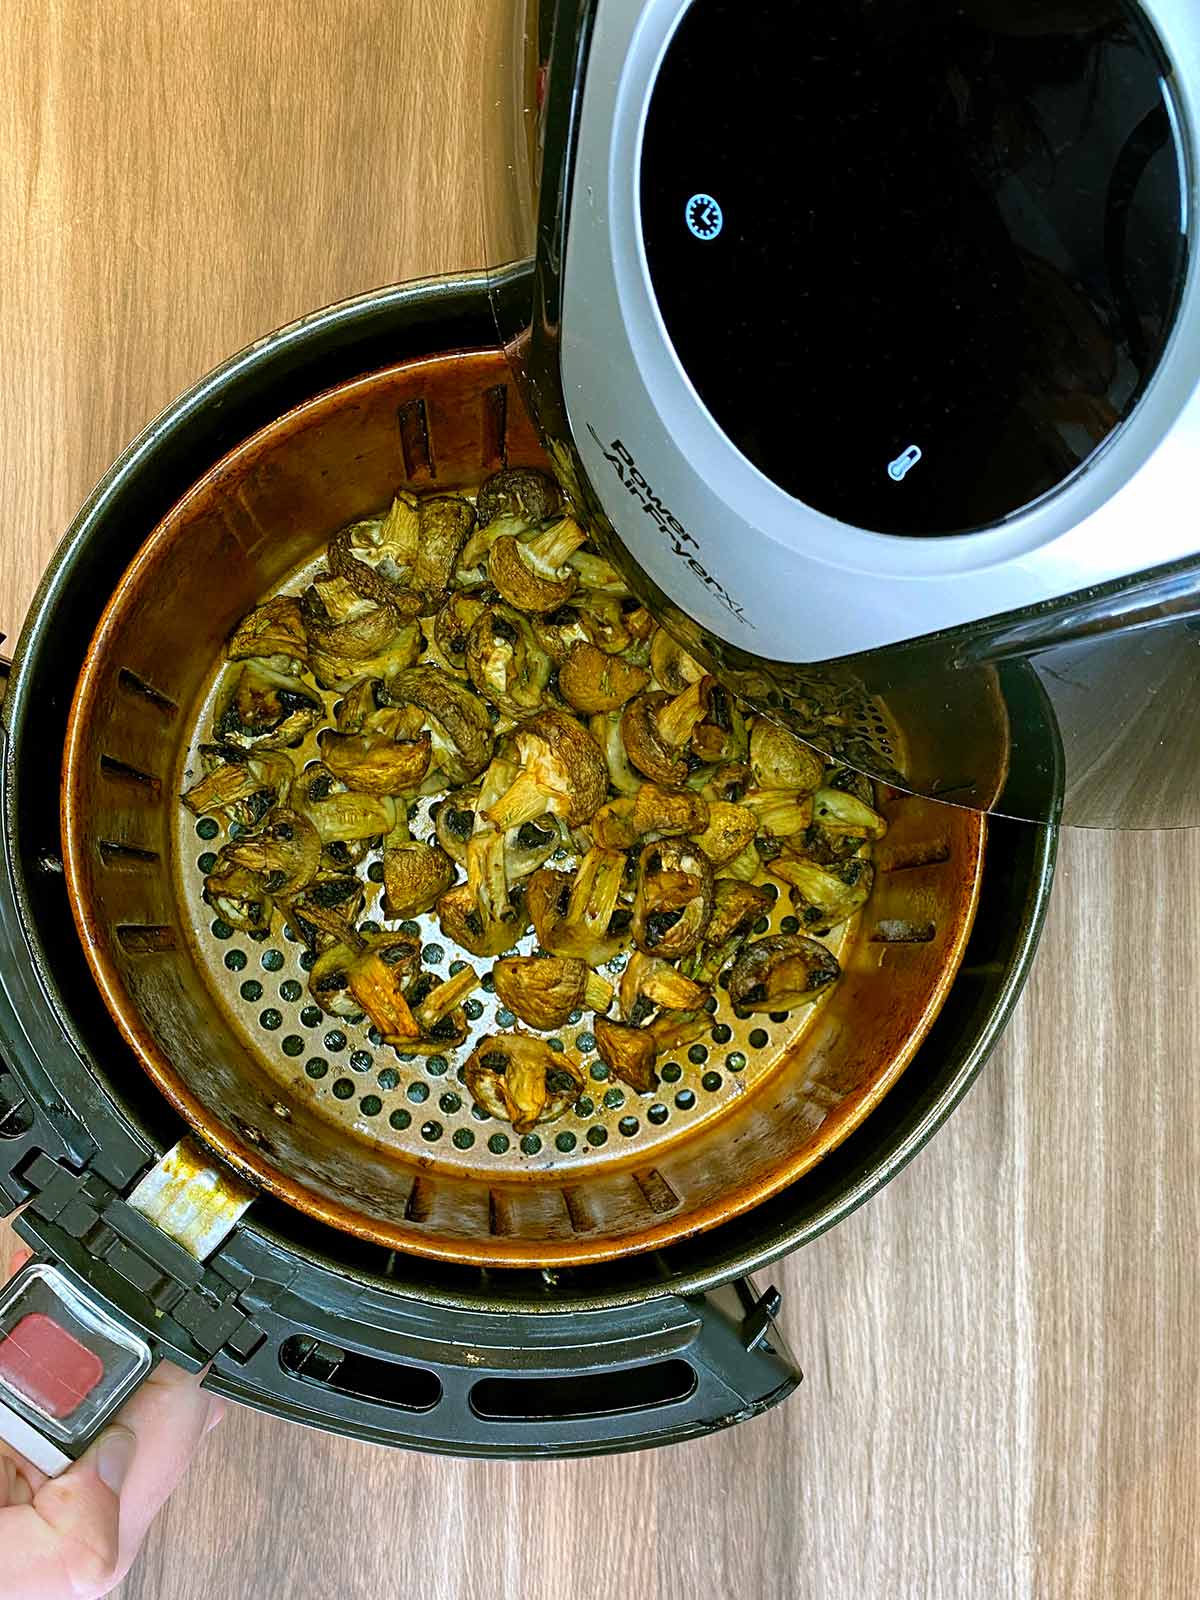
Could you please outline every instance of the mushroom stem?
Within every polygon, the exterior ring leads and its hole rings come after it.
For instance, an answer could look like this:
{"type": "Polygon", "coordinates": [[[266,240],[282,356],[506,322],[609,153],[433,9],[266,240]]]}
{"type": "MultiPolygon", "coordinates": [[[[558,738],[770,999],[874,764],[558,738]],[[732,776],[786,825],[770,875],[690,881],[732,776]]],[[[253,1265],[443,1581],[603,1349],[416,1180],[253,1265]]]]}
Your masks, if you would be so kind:
{"type": "Polygon", "coordinates": [[[776,838],[787,838],[805,831],[813,821],[813,802],[811,797],[802,797],[791,791],[751,791],[743,797],[741,804],[753,813],[757,821],[759,833],[776,838]]]}
{"type": "Polygon", "coordinates": [[[525,547],[530,556],[537,562],[555,571],[566,564],[571,555],[586,541],[587,535],[571,517],[565,517],[539,533],[527,542],[525,547]]]}
{"type": "Polygon", "coordinates": [[[711,679],[703,678],[689,686],[656,713],[656,722],[660,735],[666,743],[677,748],[686,745],[696,727],[702,722],[706,714],[711,687],[711,679]]]}
{"type": "Polygon", "coordinates": [[[594,972],[589,969],[586,981],[584,997],[585,1008],[599,1013],[605,1013],[611,1005],[613,996],[612,986],[594,972]]]}
{"type": "Polygon", "coordinates": [[[503,833],[493,828],[481,828],[473,834],[467,845],[466,855],[468,880],[480,904],[490,920],[504,922],[515,920],[515,912],[509,897],[509,888],[505,866],[504,840],[503,833]]]}
{"type": "Polygon", "coordinates": [[[415,1009],[413,1014],[422,1031],[426,1033],[443,1017],[456,1008],[479,984],[478,975],[472,967],[466,966],[456,975],[437,985],[415,1009]]]}
{"type": "Polygon", "coordinates": [[[543,816],[549,808],[549,798],[533,776],[526,771],[521,771],[515,780],[499,799],[488,810],[487,815],[499,830],[505,831],[543,816]]]}
{"type": "Polygon", "coordinates": [[[618,902],[625,862],[622,853],[593,847],[585,856],[579,867],[570,895],[565,921],[573,926],[582,926],[590,937],[603,938],[618,902]]]}

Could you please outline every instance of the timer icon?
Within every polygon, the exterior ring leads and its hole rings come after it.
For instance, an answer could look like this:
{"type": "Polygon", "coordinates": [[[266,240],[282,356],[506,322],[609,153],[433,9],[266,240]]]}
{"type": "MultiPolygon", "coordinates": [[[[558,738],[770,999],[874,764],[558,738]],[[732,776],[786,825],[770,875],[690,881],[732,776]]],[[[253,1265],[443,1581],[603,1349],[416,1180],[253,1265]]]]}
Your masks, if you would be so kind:
{"type": "Polygon", "coordinates": [[[723,229],[724,219],[722,208],[715,198],[705,193],[696,193],[688,200],[685,209],[686,225],[693,236],[702,241],[709,242],[717,238],[723,229]]]}

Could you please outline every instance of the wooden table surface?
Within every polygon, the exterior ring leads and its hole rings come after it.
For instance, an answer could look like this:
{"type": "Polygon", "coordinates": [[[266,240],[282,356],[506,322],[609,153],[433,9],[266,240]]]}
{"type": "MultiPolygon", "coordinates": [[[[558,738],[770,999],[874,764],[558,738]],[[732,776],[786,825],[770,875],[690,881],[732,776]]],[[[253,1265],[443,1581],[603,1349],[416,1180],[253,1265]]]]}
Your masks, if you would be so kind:
{"type": "MultiPolygon", "coordinates": [[[[472,1464],[387,1453],[238,1411],[211,1439],[120,1592],[124,1600],[369,1600],[394,1594],[470,1600],[723,1594],[844,1600],[1194,1596],[1200,1586],[1196,1243],[1198,1233],[1200,838],[1185,836],[1067,837],[1050,923],[1034,976],[1010,1031],[969,1100],[921,1158],[868,1208],[778,1269],[788,1328],[808,1380],[786,1407],[720,1437],[637,1457],[564,1464],[472,1464]]],[[[480,261],[476,138],[479,61],[497,0],[47,0],[6,9],[0,79],[0,628],[16,633],[45,559],[89,486],[142,423],[218,359],[301,312],[374,285],[480,261]]]]}

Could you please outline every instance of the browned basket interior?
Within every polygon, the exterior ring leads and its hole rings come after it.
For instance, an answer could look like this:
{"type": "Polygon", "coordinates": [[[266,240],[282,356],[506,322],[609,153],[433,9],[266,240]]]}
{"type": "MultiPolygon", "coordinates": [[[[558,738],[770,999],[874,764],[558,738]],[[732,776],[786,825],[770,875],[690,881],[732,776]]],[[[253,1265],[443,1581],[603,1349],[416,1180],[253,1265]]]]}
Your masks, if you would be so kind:
{"type": "MultiPolygon", "coordinates": [[[[185,767],[226,636],[242,614],[310,559],[345,522],[379,511],[400,486],[470,489],[502,462],[546,466],[540,446],[510,387],[503,355],[490,349],[414,361],[350,383],[299,408],[233,452],[162,521],[115,592],[93,640],[72,710],[64,772],[64,847],[70,894],[90,965],[121,1030],[161,1090],[214,1148],[259,1185],[328,1223],[395,1248],[448,1259],[496,1265],[577,1263],[650,1248],[722,1222],[790,1183],[842,1140],[879,1102],[915,1053],[952,981],[971,927],[982,864],[984,822],[976,815],[905,796],[885,802],[891,832],[878,851],[878,884],[866,910],[840,941],[844,980],[822,1004],[781,1024],[714,1017],[734,1033],[700,1063],[681,1055],[674,1080],[661,1086],[658,1127],[639,1099],[597,1083],[589,1117],[545,1127],[532,1150],[477,1121],[453,1079],[462,1051],[437,1076],[376,1050],[365,1079],[314,1077],[277,1045],[303,1035],[266,1031],[236,1000],[249,972],[264,993],[291,977],[297,952],[273,937],[286,966],[265,974],[260,950],[242,952],[253,965],[232,972],[197,899],[195,822],[177,802],[185,767]],[[354,1100],[336,1103],[329,1083],[351,1083],[354,1100]],[[746,1041],[760,1024],[771,1037],[761,1049],[746,1041]]],[[[589,1065],[570,1029],[563,1046],[589,1065]]]]}

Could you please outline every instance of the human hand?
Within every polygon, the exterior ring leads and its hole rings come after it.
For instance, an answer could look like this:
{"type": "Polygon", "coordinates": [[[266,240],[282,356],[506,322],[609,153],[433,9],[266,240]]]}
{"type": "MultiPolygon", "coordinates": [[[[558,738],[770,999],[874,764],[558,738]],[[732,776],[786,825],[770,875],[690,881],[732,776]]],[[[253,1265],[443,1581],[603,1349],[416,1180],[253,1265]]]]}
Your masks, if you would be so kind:
{"type": "MultiPolygon", "coordinates": [[[[178,1484],[202,1438],[222,1419],[223,1403],[200,1389],[199,1379],[163,1362],[78,1462],[52,1481],[0,1443],[0,1600],[95,1600],[109,1593],[126,1574],[157,1512],[178,1484]]],[[[0,1283],[18,1269],[30,1254],[0,1221],[0,1283]]]]}

